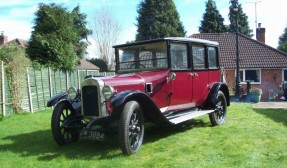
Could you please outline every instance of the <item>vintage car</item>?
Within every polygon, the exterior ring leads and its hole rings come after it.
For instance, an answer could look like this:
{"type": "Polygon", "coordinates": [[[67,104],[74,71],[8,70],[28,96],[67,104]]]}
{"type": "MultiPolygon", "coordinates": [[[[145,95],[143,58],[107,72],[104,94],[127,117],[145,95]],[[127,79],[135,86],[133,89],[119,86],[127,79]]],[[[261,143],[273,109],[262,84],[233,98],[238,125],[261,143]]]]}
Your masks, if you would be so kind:
{"type": "Polygon", "coordinates": [[[230,104],[228,88],[225,82],[223,82],[219,56],[219,46],[217,42],[198,39],[169,37],[114,46],[115,51],[116,71],[116,76],[97,77],[93,76],[87,77],[81,84],[79,89],[71,87],[64,93],[59,94],[51,98],[48,102],[47,107],[55,106],[53,112],[51,121],[52,133],[55,140],[59,145],[62,145],[79,140],[80,136],[99,140],[103,140],[108,137],[109,133],[117,129],[120,147],[124,155],[130,155],[138,151],[142,145],[144,134],[144,122],[151,121],[160,124],[175,125],[203,115],[208,114],[212,125],[220,125],[225,122],[227,108],[230,104]]]}

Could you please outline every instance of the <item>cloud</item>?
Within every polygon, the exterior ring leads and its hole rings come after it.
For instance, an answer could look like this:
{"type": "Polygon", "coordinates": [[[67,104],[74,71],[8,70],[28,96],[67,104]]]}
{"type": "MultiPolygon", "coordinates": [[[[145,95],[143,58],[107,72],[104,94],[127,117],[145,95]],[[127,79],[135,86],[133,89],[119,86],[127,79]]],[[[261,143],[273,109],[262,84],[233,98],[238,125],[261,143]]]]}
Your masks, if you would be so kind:
{"type": "Polygon", "coordinates": [[[32,16],[33,18],[33,16],[36,11],[38,7],[35,5],[34,5],[30,7],[20,8],[12,8],[9,13],[9,16],[12,18],[25,18],[30,19],[32,16]]]}
{"type": "Polygon", "coordinates": [[[0,17],[1,21],[1,24],[0,31],[4,31],[4,34],[7,35],[8,35],[8,39],[9,41],[14,39],[16,38],[20,38],[26,40],[28,40],[30,37],[32,29],[30,24],[25,21],[13,21],[5,19],[1,19],[0,17]]]}
{"type": "Polygon", "coordinates": [[[93,39],[95,38],[89,37],[88,40],[90,43],[90,44],[87,49],[88,54],[84,57],[87,59],[98,58],[97,53],[97,47],[96,43],[97,44],[95,40],[93,39]]]}

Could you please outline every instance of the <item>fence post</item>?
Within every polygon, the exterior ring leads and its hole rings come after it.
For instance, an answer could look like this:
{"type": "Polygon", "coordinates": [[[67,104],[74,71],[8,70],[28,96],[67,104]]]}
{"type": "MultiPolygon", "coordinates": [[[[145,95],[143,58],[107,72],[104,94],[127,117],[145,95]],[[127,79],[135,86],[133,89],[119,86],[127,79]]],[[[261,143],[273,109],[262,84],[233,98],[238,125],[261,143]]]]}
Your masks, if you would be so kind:
{"type": "Polygon", "coordinates": [[[4,63],[5,62],[1,61],[1,82],[2,86],[1,84],[2,88],[1,86],[2,93],[1,97],[2,95],[2,113],[5,118],[6,114],[6,110],[5,105],[6,107],[5,102],[5,90],[4,75],[4,63]]]}
{"type": "Polygon", "coordinates": [[[78,89],[80,89],[80,73],[78,68],[77,71],[77,77],[78,85],[78,89]]]}
{"type": "Polygon", "coordinates": [[[27,66],[26,70],[27,76],[27,82],[28,92],[29,106],[30,112],[33,113],[33,106],[31,92],[30,81],[29,70],[27,66]]]}
{"type": "Polygon", "coordinates": [[[38,109],[37,110],[41,109],[40,108],[39,103],[39,95],[37,81],[37,77],[35,69],[33,69],[34,74],[34,78],[36,91],[37,105],[38,109]]]}
{"type": "Polygon", "coordinates": [[[49,66],[48,69],[48,74],[49,86],[50,96],[51,98],[53,93],[51,92],[53,92],[52,89],[52,83],[51,74],[51,70],[49,66]]]}
{"type": "Polygon", "coordinates": [[[69,86],[69,81],[67,80],[69,80],[68,76],[68,72],[69,71],[65,70],[65,74],[66,80],[65,78],[66,82],[66,92],[68,90],[69,86]]]}

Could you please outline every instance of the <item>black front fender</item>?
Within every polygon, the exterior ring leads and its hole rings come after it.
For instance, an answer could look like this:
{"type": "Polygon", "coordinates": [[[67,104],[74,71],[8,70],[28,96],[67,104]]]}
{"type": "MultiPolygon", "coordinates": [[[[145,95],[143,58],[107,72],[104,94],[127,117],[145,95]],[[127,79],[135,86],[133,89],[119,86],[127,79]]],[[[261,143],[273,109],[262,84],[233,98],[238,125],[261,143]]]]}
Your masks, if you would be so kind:
{"type": "Polygon", "coordinates": [[[62,99],[58,102],[57,103],[57,104],[61,103],[65,103],[70,106],[73,111],[77,114],[81,114],[81,102],[79,101],[71,101],[67,99],[62,99]]]}
{"type": "Polygon", "coordinates": [[[58,94],[53,96],[49,99],[47,103],[47,107],[51,107],[58,103],[59,101],[63,99],[67,99],[68,95],[67,93],[60,93],[58,94]]]}
{"type": "Polygon", "coordinates": [[[130,91],[125,91],[118,94],[111,99],[111,106],[112,106],[114,110],[112,114],[113,117],[119,117],[125,104],[129,101],[133,100],[138,102],[141,106],[143,108],[144,116],[148,119],[152,120],[155,122],[162,124],[171,124],[164,116],[156,105],[149,96],[142,92],[141,92],[134,90],[128,90],[130,91]]]}

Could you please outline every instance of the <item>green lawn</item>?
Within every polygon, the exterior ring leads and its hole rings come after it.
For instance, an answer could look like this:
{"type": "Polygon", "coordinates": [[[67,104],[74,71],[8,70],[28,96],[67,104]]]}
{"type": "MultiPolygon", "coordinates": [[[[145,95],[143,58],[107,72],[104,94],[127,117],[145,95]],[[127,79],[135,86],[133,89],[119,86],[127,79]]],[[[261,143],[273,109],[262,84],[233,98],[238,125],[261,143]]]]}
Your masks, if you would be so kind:
{"type": "Polygon", "coordinates": [[[252,109],[250,104],[238,103],[232,103],[228,110],[226,124],[212,128],[207,115],[179,126],[171,127],[162,127],[150,124],[146,125],[146,129],[144,143],[140,150],[135,154],[131,156],[123,156],[118,146],[117,136],[115,135],[109,140],[105,142],[101,142],[85,139],[81,139],[79,142],[65,146],[58,146],[54,141],[51,134],[50,127],[51,110],[42,111],[32,114],[16,115],[0,120],[0,168],[11,167],[60,167],[149,167],[245,167],[273,167],[275,168],[286,167],[287,163],[287,110],[274,109],[252,109]]]}

